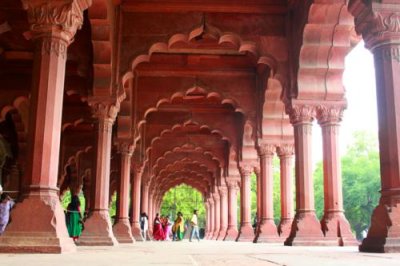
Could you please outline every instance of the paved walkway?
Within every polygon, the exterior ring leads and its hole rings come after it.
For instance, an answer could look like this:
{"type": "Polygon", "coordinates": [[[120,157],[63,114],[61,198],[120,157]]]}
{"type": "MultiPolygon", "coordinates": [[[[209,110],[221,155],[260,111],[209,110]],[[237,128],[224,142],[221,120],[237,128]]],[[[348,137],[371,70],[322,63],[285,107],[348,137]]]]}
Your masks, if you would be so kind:
{"type": "Polygon", "coordinates": [[[383,266],[400,265],[400,254],[381,254],[359,253],[356,247],[285,247],[280,245],[210,241],[192,242],[184,241],[182,242],[150,242],[121,245],[117,247],[78,247],[78,253],[56,255],[50,254],[0,254],[0,265],[9,266],[47,266],[82,265],[86,266],[135,265],[226,265],[232,266],[243,265],[251,266],[262,265],[288,265],[337,266],[344,265],[383,266]]]}

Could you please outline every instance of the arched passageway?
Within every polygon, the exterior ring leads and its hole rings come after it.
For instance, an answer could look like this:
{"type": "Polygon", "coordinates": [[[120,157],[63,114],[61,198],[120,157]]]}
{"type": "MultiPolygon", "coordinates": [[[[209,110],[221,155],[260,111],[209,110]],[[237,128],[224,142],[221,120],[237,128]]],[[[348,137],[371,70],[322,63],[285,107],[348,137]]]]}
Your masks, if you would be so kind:
{"type": "Polygon", "coordinates": [[[397,131],[398,117],[396,88],[399,82],[394,74],[398,69],[398,22],[400,3],[380,1],[275,1],[271,0],[233,1],[167,1],[150,3],[146,1],[76,0],[63,1],[23,0],[0,2],[1,110],[2,119],[11,113],[14,129],[13,143],[20,153],[12,158],[20,164],[24,174],[18,191],[21,201],[13,211],[13,222],[0,240],[0,252],[56,252],[73,251],[76,247],[67,234],[59,196],[67,189],[76,194],[82,190],[85,195],[88,214],[79,245],[114,245],[141,240],[138,214],[143,211],[149,214],[150,227],[156,212],[160,211],[163,195],[171,188],[185,182],[203,194],[207,217],[206,238],[214,240],[283,243],[287,245],[325,245],[340,246],[357,244],[344,213],[340,165],[338,130],[346,104],[345,91],[342,82],[345,56],[362,37],[374,55],[377,75],[382,188],[380,204],[373,213],[371,230],[360,247],[362,251],[399,251],[398,195],[400,181],[397,131]],[[315,213],[312,165],[312,123],[318,121],[323,138],[324,214],[320,222],[315,213]],[[279,158],[281,212],[279,225],[274,224],[272,163],[275,155],[279,158]],[[253,229],[251,205],[251,173],[257,175],[257,228],[253,229]],[[109,204],[113,193],[117,193],[115,223],[111,224],[109,204]],[[291,190],[294,185],[296,192],[294,209],[291,190]],[[40,217],[27,224],[26,217],[40,217]],[[236,202],[240,190],[240,203],[236,202]]]}

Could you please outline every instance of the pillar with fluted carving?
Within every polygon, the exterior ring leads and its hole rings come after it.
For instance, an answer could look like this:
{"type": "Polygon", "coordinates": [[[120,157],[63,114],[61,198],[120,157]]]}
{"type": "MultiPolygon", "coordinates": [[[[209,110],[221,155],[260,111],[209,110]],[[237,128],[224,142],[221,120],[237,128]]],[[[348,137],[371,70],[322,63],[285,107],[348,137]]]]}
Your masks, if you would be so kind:
{"type": "Polygon", "coordinates": [[[355,18],[355,27],[357,32],[362,35],[367,48],[373,53],[375,66],[378,113],[381,182],[381,195],[379,204],[372,213],[371,226],[366,237],[360,247],[360,251],[369,252],[400,252],[400,136],[400,93],[400,79],[398,74],[400,70],[400,32],[399,28],[400,14],[400,1],[369,1],[351,0],[349,4],[349,10],[355,18]]]}
{"type": "Polygon", "coordinates": [[[217,239],[215,240],[222,240],[225,238],[228,226],[228,192],[227,187],[223,185],[219,187],[220,201],[220,228],[217,239]]]}
{"type": "Polygon", "coordinates": [[[274,222],[273,207],[273,173],[272,162],[274,154],[276,149],[275,145],[263,143],[258,148],[259,155],[260,159],[260,171],[261,189],[260,187],[261,195],[261,219],[258,221],[259,225],[253,242],[259,243],[272,242],[280,242],[282,241],[279,237],[276,226],[274,222]]]}
{"type": "Polygon", "coordinates": [[[12,212],[12,221],[0,239],[0,252],[18,252],[59,253],[67,251],[75,251],[75,245],[69,237],[66,229],[65,216],[59,200],[57,183],[60,149],[60,138],[65,76],[65,69],[67,57],[67,48],[72,41],[77,30],[83,25],[83,10],[89,7],[92,2],[83,0],[55,1],[50,2],[22,0],[23,7],[27,12],[33,41],[35,45],[32,84],[30,99],[30,106],[26,160],[25,177],[22,183],[24,196],[22,203],[18,204],[12,212]]]}
{"type": "Polygon", "coordinates": [[[254,231],[252,227],[251,220],[251,174],[254,167],[249,165],[245,165],[240,167],[241,179],[241,224],[238,236],[236,240],[241,242],[250,241],[254,241],[254,231]]]}
{"type": "Polygon", "coordinates": [[[204,226],[206,226],[205,230],[204,239],[208,239],[207,238],[209,234],[210,228],[209,230],[210,225],[209,212],[209,204],[208,200],[206,200],[204,201],[205,207],[205,219],[206,225],[204,226]]]}
{"type": "Polygon", "coordinates": [[[97,138],[96,161],[96,175],[94,183],[96,189],[93,210],[90,210],[90,216],[85,222],[85,228],[79,241],[79,245],[88,245],[92,246],[103,245],[116,245],[117,243],[113,233],[109,213],[109,197],[110,175],[111,140],[112,132],[112,126],[116,118],[119,107],[119,102],[113,103],[113,100],[99,101],[97,98],[89,101],[89,104],[92,108],[93,114],[96,119],[97,138]]]}
{"type": "Polygon", "coordinates": [[[215,229],[215,207],[214,200],[211,192],[209,197],[210,213],[210,233],[208,237],[210,240],[213,238],[215,229]]]}
{"type": "Polygon", "coordinates": [[[216,240],[219,234],[220,226],[221,212],[220,197],[218,189],[216,186],[215,191],[212,195],[214,200],[214,230],[212,240],[216,240]]]}
{"type": "Polygon", "coordinates": [[[329,105],[322,105],[318,107],[317,118],[322,130],[323,146],[323,161],[324,183],[324,215],[321,221],[322,229],[326,238],[331,238],[336,239],[337,245],[341,246],[346,245],[359,245],[351,231],[350,225],[344,214],[343,203],[342,186],[341,165],[339,147],[339,124],[342,118],[343,109],[345,108],[346,104],[344,101],[340,106],[337,102],[333,106],[329,105]]]}
{"type": "Polygon", "coordinates": [[[239,188],[238,181],[236,180],[227,180],[228,194],[228,227],[226,235],[224,239],[224,241],[235,241],[238,235],[237,222],[237,195],[239,188]]]}
{"type": "Polygon", "coordinates": [[[113,228],[113,232],[115,237],[119,243],[133,243],[134,241],[132,236],[130,223],[129,218],[129,195],[130,179],[131,159],[133,150],[131,145],[128,143],[120,143],[119,148],[119,152],[121,155],[121,164],[120,179],[118,191],[117,196],[118,194],[119,200],[118,198],[117,215],[113,228]]]}
{"type": "Polygon", "coordinates": [[[324,236],[322,232],[320,224],[316,216],[314,206],[313,170],[312,167],[312,122],[315,116],[315,107],[304,103],[295,104],[293,99],[292,105],[289,111],[290,120],[294,128],[295,150],[296,158],[295,162],[296,180],[296,212],[289,237],[285,241],[284,245],[324,245],[324,236]]]}
{"type": "Polygon", "coordinates": [[[281,217],[280,222],[278,228],[278,232],[281,238],[285,239],[289,236],[293,220],[294,215],[293,206],[293,197],[292,174],[292,164],[294,152],[294,146],[291,144],[285,144],[278,147],[277,151],[280,161],[280,185],[281,213],[281,217]]]}
{"type": "Polygon", "coordinates": [[[141,241],[145,240],[142,237],[140,225],[140,221],[141,197],[141,183],[140,168],[134,165],[133,169],[135,169],[132,176],[131,197],[131,204],[132,212],[131,210],[132,215],[131,220],[132,235],[136,241],[141,241]]]}
{"type": "Polygon", "coordinates": [[[149,192],[148,195],[148,212],[149,210],[148,217],[148,223],[149,229],[148,227],[149,238],[152,239],[153,227],[153,221],[155,217],[155,215],[154,211],[155,211],[153,200],[154,200],[153,195],[153,194],[149,192]]]}

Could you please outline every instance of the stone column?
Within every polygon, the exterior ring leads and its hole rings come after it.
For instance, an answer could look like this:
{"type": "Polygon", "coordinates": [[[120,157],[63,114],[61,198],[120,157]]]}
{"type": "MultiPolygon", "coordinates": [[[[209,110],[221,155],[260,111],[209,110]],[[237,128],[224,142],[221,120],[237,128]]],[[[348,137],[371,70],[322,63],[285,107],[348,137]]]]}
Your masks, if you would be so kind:
{"type": "Polygon", "coordinates": [[[292,164],[294,152],[294,146],[290,144],[286,144],[279,147],[277,151],[280,159],[280,174],[281,206],[281,218],[280,223],[278,227],[278,231],[281,238],[286,239],[290,233],[294,215],[293,208],[293,201],[292,178],[292,164]]]}
{"type": "Polygon", "coordinates": [[[238,181],[234,180],[227,180],[228,192],[228,227],[226,235],[224,239],[224,241],[235,241],[238,235],[237,224],[237,193],[239,188],[238,183],[238,181]]]}
{"type": "Polygon", "coordinates": [[[210,227],[209,229],[210,225],[209,212],[209,204],[208,200],[205,200],[205,206],[206,214],[205,212],[206,218],[206,227],[205,232],[204,239],[208,239],[209,231],[210,233],[210,227]]]}
{"type": "Polygon", "coordinates": [[[145,214],[149,215],[149,206],[148,202],[149,196],[149,184],[148,182],[144,182],[142,186],[141,203],[141,211],[147,213],[145,214]]]}
{"type": "Polygon", "coordinates": [[[249,166],[240,167],[241,177],[241,225],[239,233],[236,241],[254,241],[254,233],[251,222],[251,178],[250,178],[253,168],[249,166]]]}
{"type": "Polygon", "coordinates": [[[318,122],[322,128],[323,146],[323,160],[324,182],[324,215],[321,221],[321,224],[325,237],[335,239],[338,246],[349,245],[358,245],[358,243],[352,234],[350,225],[344,214],[343,203],[342,186],[341,165],[339,149],[339,124],[342,118],[342,114],[346,104],[344,102],[342,106],[320,106],[318,109],[318,122]]]}
{"type": "Polygon", "coordinates": [[[209,199],[210,207],[210,233],[208,239],[212,240],[211,239],[213,238],[215,229],[215,209],[214,200],[211,192],[210,195],[209,199]]]}
{"type": "Polygon", "coordinates": [[[129,198],[130,176],[131,160],[133,149],[133,147],[126,143],[121,143],[119,149],[121,156],[121,162],[120,181],[117,196],[118,194],[119,200],[117,201],[118,205],[117,217],[113,228],[113,232],[115,237],[119,243],[133,243],[134,241],[131,231],[132,230],[130,225],[129,218],[129,198]]]}
{"type": "Polygon", "coordinates": [[[149,236],[152,240],[153,226],[153,220],[155,216],[154,209],[155,211],[153,200],[153,196],[150,192],[148,195],[148,208],[149,212],[148,214],[149,220],[148,218],[148,223],[149,229],[148,227],[149,236]]]}
{"type": "Polygon", "coordinates": [[[216,240],[218,237],[220,229],[221,212],[220,197],[218,190],[218,186],[217,188],[216,186],[215,191],[213,194],[214,202],[214,231],[213,235],[212,240],[216,240]]]}
{"type": "Polygon", "coordinates": [[[139,219],[140,219],[140,215],[141,185],[141,176],[139,175],[139,171],[137,168],[132,178],[133,180],[133,184],[131,188],[131,194],[132,222],[131,226],[132,230],[132,234],[135,240],[138,241],[143,241],[144,239],[142,238],[139,219]]]}
{"type": "Polygon", "coordinates": [[[221,212],[220,210],[221,215],[220,220],[220,230],[218,236],[216,240],[222,240],[225,238],[228,226],[228,191],[226,186],[221,186],[220,188],[219,186],[220,202],[220,206],[221,212]]]}
{"type": "Polygon", "coordinates": [[[400,252],[400,132],[400,93],[400,46],[400,32],[399,28],[400,14],[400,1],[370,1],[352,0],[349,4],[349,10],[355,17],[356,31],[362,35],[367,47],[374,55],[378,109],[381,186],[381,197],[378,205],[372,214],[371,225],[367,236],[363,241],[360,247],[360,251],[367,252],[400,252]]]}
{"type": "Polygon", "coordinates": [[[5,232],[0,238],[0,252],[26,253],[58,253],[75,250],[75,245],[68,235],[66,228],[64,212],[60,204],[57,185],[58,170],[60,150],[60,138],[66,61],[67,57],[67,47],[72,41],[77,30],[83,24],[83,10],[90,6],[91,1],[80,0],[60,1],[34,1],[22,0],[23,8],[27,10],[33,41],[35,45],[29,119],[25,174],[25,178],[23,182],[23,191],[24,195],[22,203],[18,204],[12,212],[12,221],[5,232]]]}
{"type": "Polygon", "coordinates": [[[289,115],[294,128],[295,147],[296,159],[295,163],[296,177],[296,214],[292,226],[290,236],[285,240],[285,245],[322,245],[324,238],[319,221],[316,216],[314,206],[313,174],[312,167],[312,158],[311,154],[312,150],[312,124],[315,114],[315,107],[305,104],[301,104],[297,105],[293,104],[292,108],[289,115]]]}
{"type": "Polygon", "coordinates": [[[262,188],[261,181],[261,171],[260,167],[256,167],[254,170],[255,174],[256,174],[256,178],[257,184],[256,182],[257,189],[256,187],[257,199],[257,211],[256,213],[257,223],[255,231],[256,229],[256,234],[255,239],[257,236],[257,232],[259,231],[259,227],[261,219],[262,213],[262,191],[261,186],[262,188]]]}
{"type": "Polygon", "coordinates": [[[254,240],[255,243],[278,242],[282,242],[280,241],[276,226],[274,222],[273,205],[273,171],[272,162],[274,154],[276,149],[275,145],[269,144],[261,144],[258,149],[260,160],[261,198],[261,218],[259,222],[258,230],[254,240]]]}
{"type": "Polygon", "coordinates": [[[110,175],[111,140],[112,132],[112,126],[115,120],[118,110],[118,105],[110,103],[95,100],[89,102],[92,108],[94,116],[97,118],[97,137],[96,176],[94,181],[95,189],[94,209],[90,212],[89,217],[85,223],[85,228],[79,241],[79,245],[87,245],[91,246],[106,245],[116,245],[117,242],[113,234],[109,212],[109,197],[110,175]]]}

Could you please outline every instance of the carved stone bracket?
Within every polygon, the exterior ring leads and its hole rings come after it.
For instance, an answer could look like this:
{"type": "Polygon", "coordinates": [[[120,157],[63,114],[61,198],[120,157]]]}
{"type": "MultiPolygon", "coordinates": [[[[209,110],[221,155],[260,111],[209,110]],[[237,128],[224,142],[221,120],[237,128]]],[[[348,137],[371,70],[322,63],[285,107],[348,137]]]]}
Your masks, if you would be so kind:
{"type": "Polygon", "coordinates": [[[379,1],[373,0],[350,0],[349,5],[349,11],[355,18],[355,25],[357,33],[362,35],[368,49],[372,50],[381,45],[400,41],[400,1],[387,1],[383,0],[379,1]]]}
{"type": "Polygon", "coordinates": [[[233,189],[237,189],[235,190],[239,189],[239,184],[237,180],[228,180],[226,181],[227,183],[228,188],[233,189]]]}
{"type": "Polygon", "coordinates": [[[251,173],[253,172],[254,168],[252,165],[246,164],[245,165],[241,165],[240,168],[240,172],[242,176],[246,177],[250,177],[251,173]]]}
{"type": "Polygon", "coordinates": [[[73,41],[76,31],[81,28],[83,21],[83,11],[91,5],[92,1],[90,0],[22,0],[23,8],[28,12],[28,20],[31,26],[31,31],[33,35],[33,38],[48,37],[56,37],[65,41],[65,45],[69,45],[73,41]]]}

